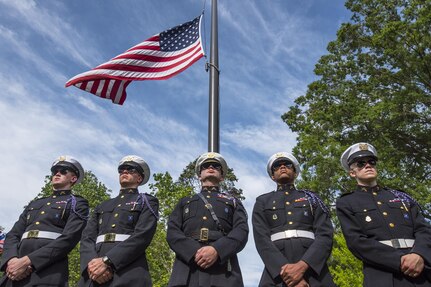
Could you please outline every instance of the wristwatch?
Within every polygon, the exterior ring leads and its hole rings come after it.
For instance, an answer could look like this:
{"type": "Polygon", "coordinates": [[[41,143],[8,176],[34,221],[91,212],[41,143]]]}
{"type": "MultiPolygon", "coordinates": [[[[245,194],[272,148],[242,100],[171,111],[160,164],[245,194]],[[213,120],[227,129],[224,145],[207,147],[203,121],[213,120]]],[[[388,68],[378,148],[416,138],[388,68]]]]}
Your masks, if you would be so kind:
{"type": "Polygon", "coordinates": [[[102,259],[103,263],[104,263],[108,266],[112,268],[114,267],[112,262],[109,258],[108,256],[103,256],[102,259]]]}

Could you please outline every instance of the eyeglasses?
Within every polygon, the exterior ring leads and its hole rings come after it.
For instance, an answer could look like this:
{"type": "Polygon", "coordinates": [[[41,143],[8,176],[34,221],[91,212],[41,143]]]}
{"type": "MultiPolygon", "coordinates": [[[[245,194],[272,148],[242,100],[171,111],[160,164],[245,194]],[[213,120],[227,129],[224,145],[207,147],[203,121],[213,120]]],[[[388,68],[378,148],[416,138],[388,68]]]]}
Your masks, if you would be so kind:
{"type": "Polygon", "coordinates": [[[121,174],[122,174],[127,171],[127,173],[132,174],[138,173],[138,170],[132,167],[128,166],[123,166],[118,168],[118,173],[121,174]]]}
{"type": "Polygon", "coordinates": [[[58,167],[60,168],[56,168],[52,170],[51,175],[53,176],[57,174],[58,173],[60,173],[62,175],[66,175],[70,170],[66,168],[62,167],[58,167]]]}
{"type": "Polygon", "coordinates": [[[284,161],[279,161],[277,162],[272,165],[272,169],[273,171],[277,171],[283,166],[289,169],[294,169],[294,166],[292,162],[284,161]]]}
{"type": "Polygon", "coordinates": [[[369,159],[368,161],[362,160],[358,161],[355,163],[357,168],[362,169],[368,164],[372,167],[375,167],[377,165],[377,161],[374,159],[369,159]]]}
{"type": "Polygon", "coordinates": [[[219,170],[219,172],[222,168],[221,164],[212,162],[207,162],[209,163],[203,163],[201,166],[201,170],[205,170],[211,167],[214,169],[219,170]]]}

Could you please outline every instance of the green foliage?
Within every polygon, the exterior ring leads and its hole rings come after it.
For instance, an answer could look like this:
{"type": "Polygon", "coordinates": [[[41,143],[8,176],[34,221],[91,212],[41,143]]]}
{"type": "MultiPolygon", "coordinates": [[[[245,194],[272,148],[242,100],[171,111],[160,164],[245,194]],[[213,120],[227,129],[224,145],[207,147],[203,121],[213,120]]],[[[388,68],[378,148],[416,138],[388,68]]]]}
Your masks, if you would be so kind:
{"type": "Polygon", "coordinates": [[[329,54],[322,57],[316,65],[315,72],[321,78],[310,84],[306,94],[296,99],[295,104],[282,118],[294,132],[298,133],[298,145],[293,149],[300,162],[304,163],[302,177],[308,187],[320,193],[325,200],[331,203],[343,187],[349,190],[354,183],[342,169],[338,159],[346,148],[352,144],[360,141],[371,142],[379,151],[379,160],[380,184],[404,190],[414,196],[429,213],[431,196],[430,180],[431,176],[431,111],[431,34],[429,30],[431,26],[431,1],[373,0],[348,0],[346,5],[353,13],[350,23],[343,23],[337,34],[337,39],[328,45],[329,54]]]}
{"type": "MultiPolygon", "coordinates": [[[[431,113],[430,109],[431,101],[431,0],[347,0],[346,7],[352,11],[351,22],[342,24],[338,31],[336,40],[328,44],[328,54],[322,57],[316,65],[315,72],[319,79],[309,85],[306,94],[297,98],[294,105],[281,117],[292,130],[298,134],[297,145],[293,151],[303,165],[302,180],[298,186],[312,189],[320,194],[327,203],[332,203],[341,191],[350,189],[356,184],[341,167],[339,159],[343,151],[352,144],[363,141],[371,143],[377,148],[379,155],[379,184],[406,191],[419,201],[424,208],[426,216],[430,219],[431,203],[431,113]]],[[[336,243],[331,262],[331,270],[339,286],[361,286],[356,281],[360,273],[347,250],[339,233],[335,239],[336,243]],[[352,273],[348,266],[355,266],[352,273]]]]}
{"type": "MultiPolygon", "coordinates": [[[[82,182],[72,187],[74,194],[81,196],[88,200],[90,209],[93,210],[97,205],[106,200],[110,198],[109,194],[111,192],[103,183],[99,182],[96,176],[90,171],[86,171],[82,182]]],[[[68,254],[69,264],[69,286],[77,286],[80,276],[80,265],[79,244],[68,254]]],[[[45,181],[45,185],[42,189],[37,198],[49,196],[52,192],[52,187],[50,183],[50,176],[46,176],[45,181]]]]}
{"type": "MultiPolygon", "coordinates": [[[[188,164],[179,177],[176,183],[168,172],[164,174],[154,174],[154,179],[155,183],[150,184],[151,194],[157,197],[159,201],[159,207],[160,219],[156,233],[150,245],[147,249],[147,257],[149,262],[151,275],[154,287],[162,287],[167,286],[171,273],[175,255],[171,250],[166,240],[167,223],[169,216],[181,198],[190,196],[200,189],[200,184],[194,170],[196,160],[188,164]]],[[[237,179],[232,170],[230,168],[221,187],[223,191],[231,193],[239,198],[243,198],[241,189],[236,189],[235,186],[237,179]]]]}
{"type": "Polygon", "coordinates": [[[328,263],[331,274],[333,274],[333,279],[336,285],[341,287],[360,286],[362,285],[363,278],[362,269],[362,262],[353,256],[348,249],[344,238],[341,232],[336,232],[334,235],[334,245],[332,251],[332,256],[328,263]]]}

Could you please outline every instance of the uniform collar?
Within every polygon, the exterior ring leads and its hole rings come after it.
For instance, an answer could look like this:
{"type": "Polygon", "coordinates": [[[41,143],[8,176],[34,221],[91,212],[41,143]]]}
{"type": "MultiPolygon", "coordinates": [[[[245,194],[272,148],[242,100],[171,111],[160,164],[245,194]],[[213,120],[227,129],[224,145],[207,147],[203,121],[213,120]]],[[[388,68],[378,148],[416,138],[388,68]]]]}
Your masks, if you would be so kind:
{"type": "Polygon", "coordinates": [[[69,195],[71,194],[71,190],[54,190],[53,193],[53,195],[57,196],[64,195],[69,195]]]}
{"type": "Polygon", "coordinates": [[[296,190],[296,189],[294,185],[295,184],[278,184],[277,187],[277,191],[291,191],[296,190]]]}
{"type": "Polygon", "coordinates": [[[137,188],[124,188],[126,189],[121,189],[120,191],[120,195],[129,194],[138,194],[139,192],[137,188]]]}
{"type": "Polygon", "coordinates": [[[204,186],[206,187],[202,187],[201,192],[220,192],[220,190],[219,186],[208,186],[210,187],[204,186]]]}
{"type": "Polygon", "coordinates": [[[381,190],[382,188],[378,185],[372,187],[357,185],[356,191],[365,192],[377,192],[381,190]]]}

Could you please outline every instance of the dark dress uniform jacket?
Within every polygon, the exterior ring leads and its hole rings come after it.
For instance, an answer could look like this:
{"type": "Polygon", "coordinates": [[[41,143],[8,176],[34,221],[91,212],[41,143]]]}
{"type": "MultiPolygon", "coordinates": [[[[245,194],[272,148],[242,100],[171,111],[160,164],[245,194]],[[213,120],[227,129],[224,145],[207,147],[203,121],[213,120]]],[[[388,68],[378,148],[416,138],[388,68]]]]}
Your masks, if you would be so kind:
{"type": "Polygon", "coordinates": [[[264,194],[258,197],[254,206],[252,218],[254,238],[256,247],[265,265],[259,286],[285,286],[280,275],[281,267],[286,264],[292,264],[302,260],[310,266],[303,276],[311,287],[320,286],[335,286],[330,275],[326,262],[331,253],[333,234],[333,229],[327,209],[319,197],[310,191],[296,190],[293,185],[279,185],[276,191],[264,194]],[[302,230],[314,233],[315,239],[300,237],[289,238],[272,241],[270,235],[287,230],[302,230]]]}
{"type": "Polygon", "coordinates": [[[168,286],[187,286],[194,287],[201,286],[208,287],[212,286],[233,287],[243,286],[243,281],[237,255],[244,247],[248,239],[248,228],[246,211],[240,201],[223,193],[219,193],[217,188],[202,189],[201,193],[212,206],[226,234],[222,234],[217,227],[209,211],[202,200],[197,194],[192,196],[181,199],[170,216],[168,224],[167,237],[168,244],[176,254],[176,257],[168,286]],[[194,256],[198,249],[206,245],[212,245],[217,251],[219,258],[212,266],[206,269],[199,268],[194,260],[194,256]],[[201,228],[209,228],[209,240],[205,242],[199,242],[201,228]]]}
{"type": "Polygon", "coordinates": [[[426,223],[416,202],[403,193],[380,187],[367,188],[358,186],[355,191],[346,193],[337,199],[337,213],[348,247],[353,254],[363,262],[364,286],[383,286],[387,287],[396,286],[431,286],[431,281],[425,277],[430,276],[431,252],[431,230],[430,225],[426,223]],[[401,256],[410,253],[417,253],[425,260],[425,270],[416,278],[406,277],[400,270],[401,256]],[[393,239],[415,239],[413,248],[406,248],[400,249],[380,243],[379,241],[393,239]]]}
{"type": "Polygon", "coordinates": [[[81,279],[78,286],[100,286],[125,287],[152,286],[152,284],[145,252],[151,241],[156,231],[159,204],[157,198],[147,194],[139,194],[138,189],[125,189],[120,191],[120,194],[115,198],[105,201],[96,207],[82,235],[80,250],[81,260],[81,279]],[[100,285],[89,278],[87,269],[88,263],[93,259],[107,255],[112,262],[114,267],[114,274],[113,279],[104,284],[100,285]],[[108,233],[123,234],[131,235],[125,241],[110,242],[101,242],[96,244],[97,237],[108,233]]]}
{"type": "Polygon", "coordinates": [[[5,271],[9,260],[14,257],[20,258],[27,255],[31,260],[33,271],[29,276],[22,280],[18,281],[8,280],[5,274],[2,280],[1,286],[67,286],[68,278],[68,260],[67,255],[73,249],[80,239],[82,231],[85,226],[88,213],[88,201],[78,195],[72,195],[70,190],[54,191],[53,196],[37,199],[29,203],[11,230],[7,233],[2,258],[1,270],[5,271]],[[48,231],[62,234],[57,239],[29,238],[21,240],[23,234],[31,230],[48,231]]]}

